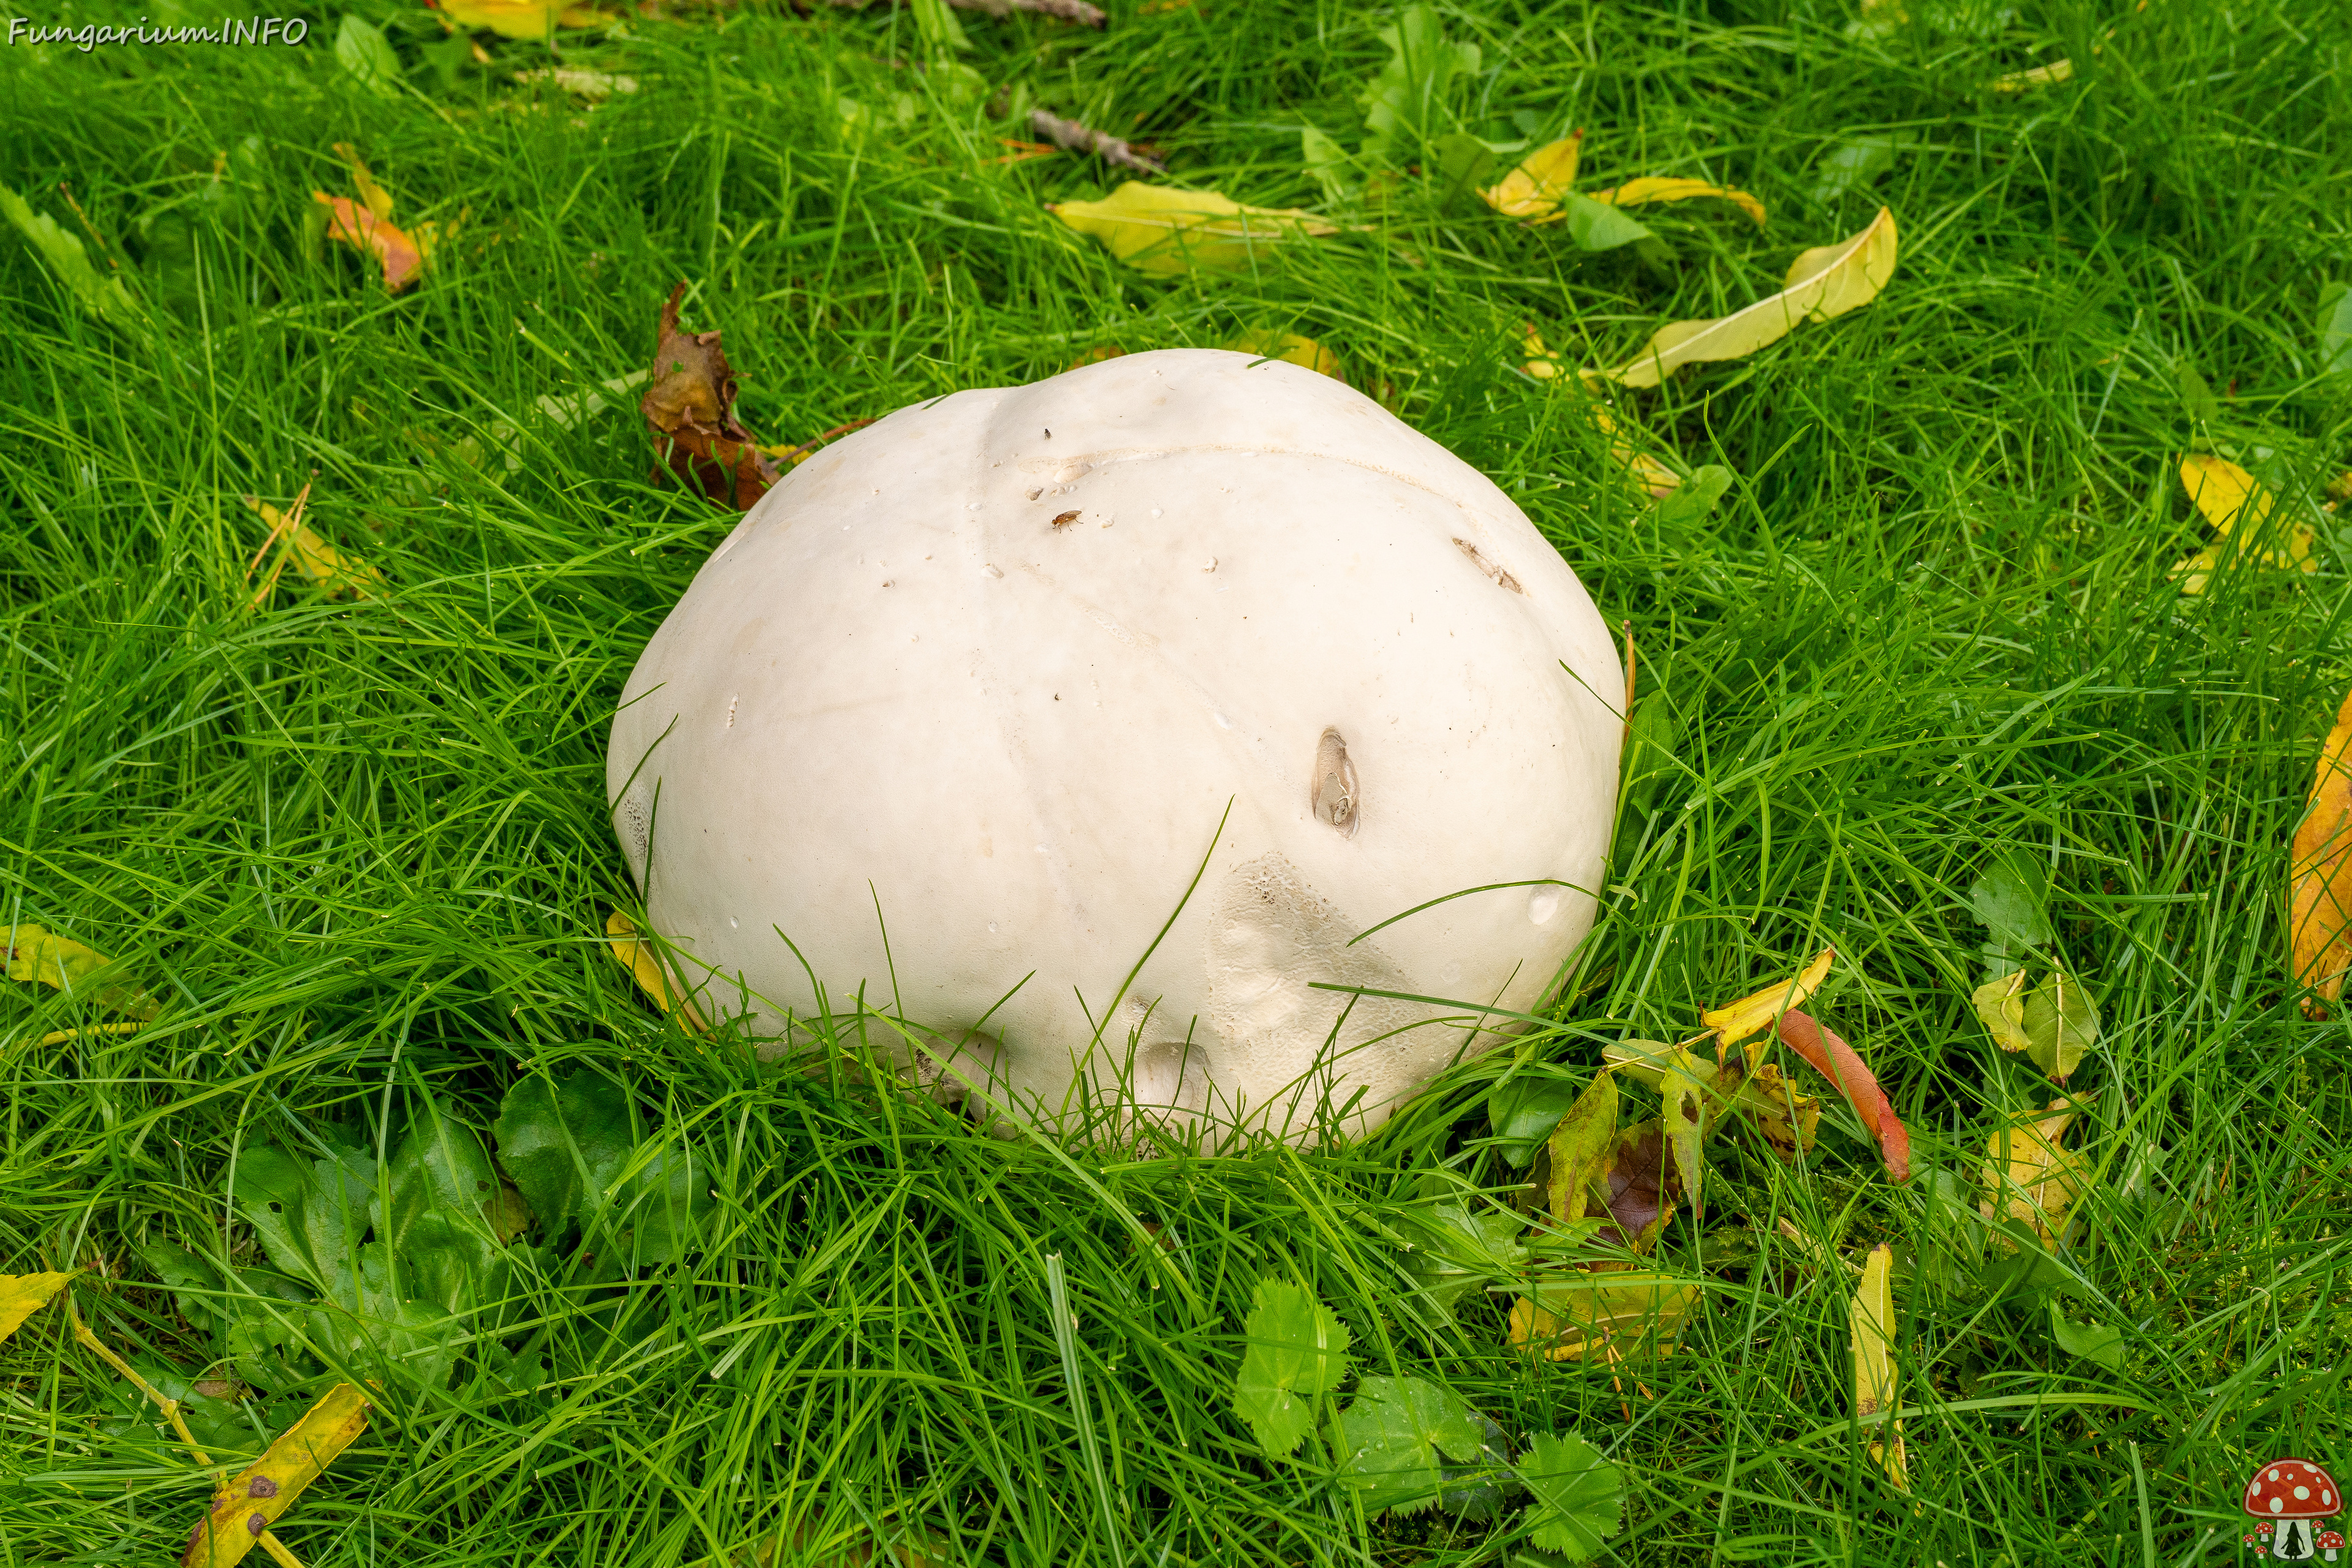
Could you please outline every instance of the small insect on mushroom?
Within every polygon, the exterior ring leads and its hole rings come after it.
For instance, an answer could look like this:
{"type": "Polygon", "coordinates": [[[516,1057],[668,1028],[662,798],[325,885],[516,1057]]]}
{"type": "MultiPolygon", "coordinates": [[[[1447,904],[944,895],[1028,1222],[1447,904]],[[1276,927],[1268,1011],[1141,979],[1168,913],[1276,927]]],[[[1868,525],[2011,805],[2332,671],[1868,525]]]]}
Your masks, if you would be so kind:
{"type": "Polygon", "coordinates": [[[1067,526],[1079,518],[1080,512],[1076,509],[1062,512],[1051,520],[1051,526],[1056,531],[1067,526]]]}

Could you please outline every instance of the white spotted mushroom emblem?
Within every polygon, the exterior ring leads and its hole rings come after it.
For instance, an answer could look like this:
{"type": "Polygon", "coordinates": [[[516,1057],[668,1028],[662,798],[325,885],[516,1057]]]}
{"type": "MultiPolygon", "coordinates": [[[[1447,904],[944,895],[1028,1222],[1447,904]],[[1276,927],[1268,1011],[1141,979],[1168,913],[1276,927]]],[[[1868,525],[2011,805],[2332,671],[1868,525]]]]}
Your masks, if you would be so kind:
{"type": "Polygon", "coordinates": [[[2243,1497],[2243,1510],[2258,1522],[2244,1541],[2260,1554],[2282,1562],[2336,1561],[2345,1544],[2340,1531],[2324,1528],[2324,1522],[2343,1510],[2342,1490],[2327,1471],[2315,1463],[2298,1458],[2282,1458],[2263,1465],[2248,1481],[2243,1497]]]}

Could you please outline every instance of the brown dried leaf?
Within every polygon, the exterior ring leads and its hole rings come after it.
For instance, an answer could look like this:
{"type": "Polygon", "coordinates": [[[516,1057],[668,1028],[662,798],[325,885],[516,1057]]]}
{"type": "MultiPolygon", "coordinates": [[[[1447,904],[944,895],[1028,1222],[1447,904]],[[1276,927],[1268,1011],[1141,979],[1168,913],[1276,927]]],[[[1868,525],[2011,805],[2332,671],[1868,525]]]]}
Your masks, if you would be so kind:
{"type": "Polygon", "coordinates": [[[687,285],[680,281],[662,310],[652,380],[640,406],[656,447],[672,473],[706,498],[748,511],[778,480],[780,471],[734,416],[739,378],[722,353],[719,331],[688,333],[679,327],[678,307],[687,285]]]}

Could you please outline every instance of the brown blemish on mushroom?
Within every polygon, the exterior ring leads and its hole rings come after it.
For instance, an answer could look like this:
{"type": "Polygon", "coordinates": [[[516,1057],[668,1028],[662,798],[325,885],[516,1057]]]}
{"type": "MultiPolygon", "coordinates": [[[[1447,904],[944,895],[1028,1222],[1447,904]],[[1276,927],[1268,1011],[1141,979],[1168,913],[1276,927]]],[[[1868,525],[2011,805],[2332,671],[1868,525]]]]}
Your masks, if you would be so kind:
{"type": "Polygon", "coordinates": [[[1499,585],[1524,595],[1526,591],[1513,575],[1490,560],[1472,542],[1457,537],[1452,541],[1480,571],[1499,585]]]}
{"type": "Polygon", "coordinates": [[[1320,737],[1315,759],[1311,787],[1311,807],[1316,817],[1351,838],[1360,824],[1360,797],[1357,775],[1348,753],[1345,740],[1335,728],[1327,728],[1320,737]]]}

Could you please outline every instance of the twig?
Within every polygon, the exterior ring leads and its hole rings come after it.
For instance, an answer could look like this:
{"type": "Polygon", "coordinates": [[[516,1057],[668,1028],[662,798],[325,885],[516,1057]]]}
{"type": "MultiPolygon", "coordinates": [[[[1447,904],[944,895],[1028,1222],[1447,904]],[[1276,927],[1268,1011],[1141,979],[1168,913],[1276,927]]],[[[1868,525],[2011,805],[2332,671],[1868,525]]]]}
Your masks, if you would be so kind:
{"type": "Polygon", "coordinates": [[[1028,12],[1098,28],[1105,25],[1105,12],[1087,0],[947,0],[951,7],[980,12],[1001,19],[1016,11],[1028,12]]]}
{"type": "MultiPolygon", "coordinates": [[[[291,535],[299,525],[311,486],[307,482],[303,489],[273,525],[269,533],[249,562],[243,576],[248,581],[263,557],[282,534],[291,535]]],[[[257,510],[260,504],[256,497],[247,496],[247,503],[257,510]]]]}
{"type": "Polygon", "coordinates": [[[1096,154],[1113,165],[1151,174],[1166,174],[1165,166],[1135,152],[1126,141],[1090,128],[1078,121],[1061,118],[1041,108],[1032,111],[1031,125],[1034,133],[1066,150],[1096,154]]]}

